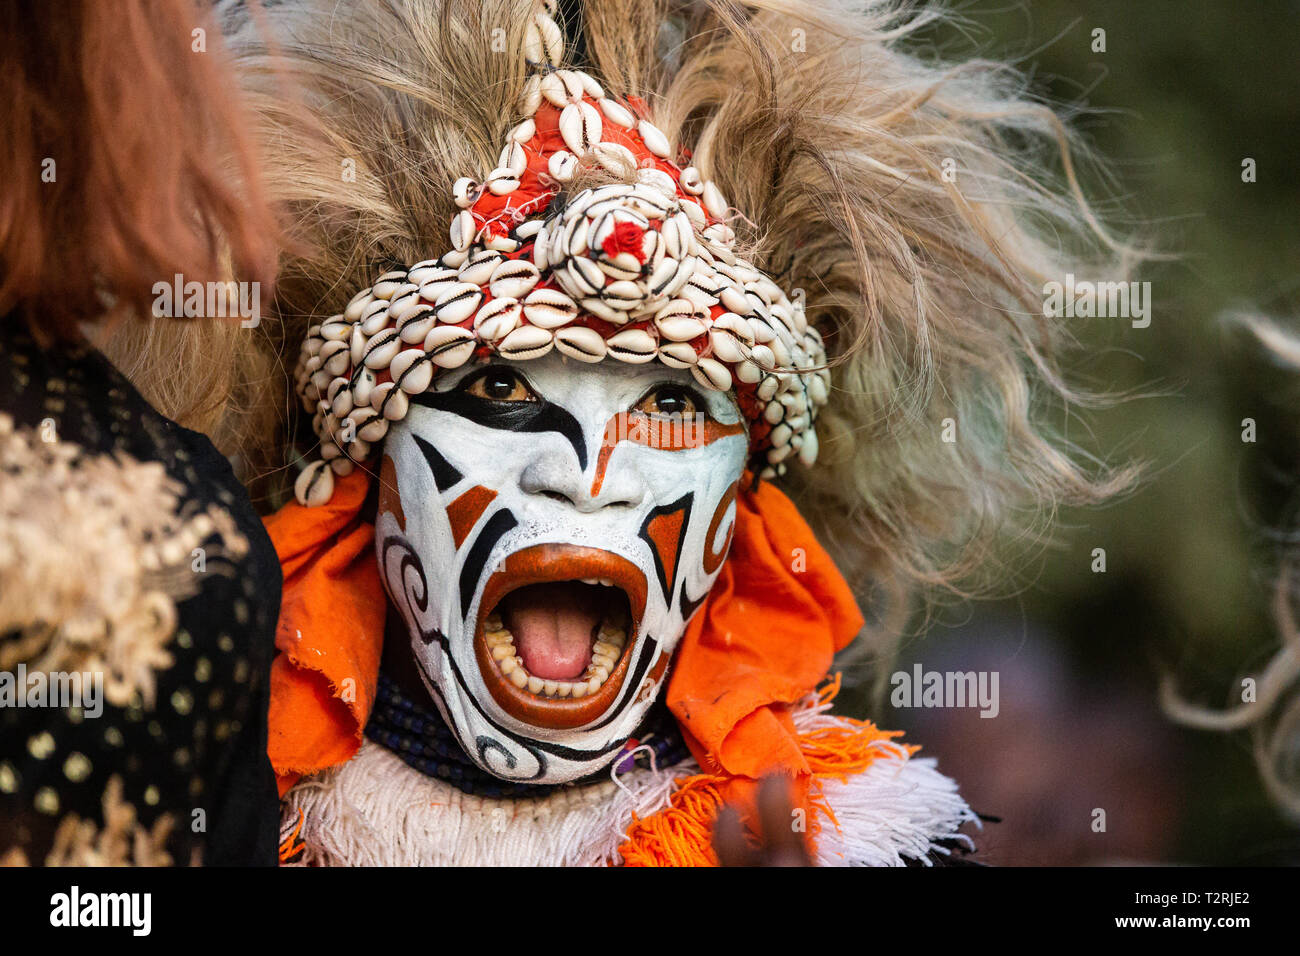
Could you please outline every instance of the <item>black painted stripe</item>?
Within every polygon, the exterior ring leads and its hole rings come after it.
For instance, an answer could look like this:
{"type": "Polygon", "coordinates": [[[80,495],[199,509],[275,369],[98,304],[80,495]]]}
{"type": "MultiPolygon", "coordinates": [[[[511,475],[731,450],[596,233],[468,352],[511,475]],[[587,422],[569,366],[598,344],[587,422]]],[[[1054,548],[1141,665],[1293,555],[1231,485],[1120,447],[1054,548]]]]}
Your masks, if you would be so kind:
{"type": "Polygon", "coordinates": [[[453,486],[462,479],[463,475],[442,456],[431,443],[420,436],[413,434],[413,438],[427,461],[434,478],[437,489],[442,492],[453,486]]]}
{"type": "Polygon", "coordinates": [[[555,432],[567,439],[574,449],[581,470],[586,470],[588,455],[581,425],[573,415],[561,406],[545,400],[512,402],[491,400],[470,395],[454,389],[446,392],[429,391],[409,398],[411,403],[454,414],[487,428],[524,433],[555,432]]]}
{"type": "Polygon", "coordinates": [[[494,513],[488,520],[468,553],[461,571],[460,582],[461,615],[468,616],[472,600],[492,550],[503,535],[518,524],[517,520],[509,510],[504,508],[494,513]]]}

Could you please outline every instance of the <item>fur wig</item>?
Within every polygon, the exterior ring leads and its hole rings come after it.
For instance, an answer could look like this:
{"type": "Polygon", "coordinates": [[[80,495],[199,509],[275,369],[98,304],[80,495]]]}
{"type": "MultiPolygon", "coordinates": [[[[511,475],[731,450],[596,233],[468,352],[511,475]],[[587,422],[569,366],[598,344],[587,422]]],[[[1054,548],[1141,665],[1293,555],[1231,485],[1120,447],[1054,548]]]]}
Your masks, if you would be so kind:
{"type": "MultiPolygon", "coordinates": [[[[1057,362],[1070,337],[1057,319],[1044,318],[1042,285],[1071,272],[1099,279],[1123,279],[1127,249],[1107,235],[1081,196],[1072,163],[1080,151],[1058,115],[1026,95],[1024,78],[1001,63],[941,64],[917,55],[913,35],[939,16],[892,2],[827,0],[587,0],[563,11],[581,14],[583,44],[569,47],[613,94],[643,98],[654,121],[743,214],[732,223],[750,260],[804,295],[807,314],[826,340],[834,377],[831,401],[819,420],[822,458],[812,470],[795,466],[785,483],[886,631],[896,628],[909,592],[969,584],[971,571],[987,567],[997,532],[1016,527],[1037,531],[1060,504],[1099,500],[1124,485],[1129,475],[1093,468],[1044,426],[1050,406],[1085,401],[1060,376],[1057,362]]],[[[281,356],[294,356],[309,324],[337,311],[385,270],[446,252],[454,180],[493,168],[525,81],[524,26],[537,0],[386,0],[355,5],[313,0],[249,6],[233,0],[216,8],[257,116],[268,190],[286,206],[295,249],[282,263],[275,344],[281,356]]],[[[284,392],[267,390],[265,401],[287,406],[284,392]]]]}

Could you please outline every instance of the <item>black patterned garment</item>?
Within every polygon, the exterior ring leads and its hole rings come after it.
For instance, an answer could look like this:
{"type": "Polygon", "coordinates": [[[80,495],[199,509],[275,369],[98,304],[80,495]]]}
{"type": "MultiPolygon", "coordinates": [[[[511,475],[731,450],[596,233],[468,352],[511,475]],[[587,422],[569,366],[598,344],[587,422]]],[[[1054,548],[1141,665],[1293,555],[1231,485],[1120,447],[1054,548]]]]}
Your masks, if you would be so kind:
{"type": "Polygon", "coordinates": [[[273,547],[229,463],[206,437],[162,417],[101,354],[90,348],[39,348],[18,321],[0,319],[0,522],[0,621],[0,701],[0,860],[12,863],[274,864],[277,860],[277,793],[266,751],[269,680],[282,577],[273,547]],[[105,675],[100,702],[65,695],[40,705],[30,672],[43,670],[105,675]]]}

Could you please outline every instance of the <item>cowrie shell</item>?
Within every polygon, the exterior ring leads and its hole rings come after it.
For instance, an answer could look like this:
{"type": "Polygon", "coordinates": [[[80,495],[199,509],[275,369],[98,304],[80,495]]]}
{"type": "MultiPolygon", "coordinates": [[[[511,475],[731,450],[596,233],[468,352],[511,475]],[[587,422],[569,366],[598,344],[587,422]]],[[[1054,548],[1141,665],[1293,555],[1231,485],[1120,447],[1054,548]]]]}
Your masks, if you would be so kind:
{"type": "Polygon", "coordinates": [[[476,230],[474,215],[466,209],[462,209],[453,220],[449,233],[451,243],[456,251],[463,251],[467,249],[473,240],[476,230]]]}
{"type": "Polygon", "coordinates": [[[710,332],[710,341],[713,353],[719,360],[732,364],[741,362],[748,358],[748,351],[729,330],[719,329],[716,324],[710,332]]]}
{"type": "Polygon", "coordinates": [[[825,405],[829,398],[827,386],[820,376],[814,375],[809,377],[807,384],[808,393],[813,402],[818,406],[825,405]]]}
{"type": "Polygon", "coordinates": [[[566,228],[564,238],[568,256],[576,257],[583,256],[587,251],[588,247],[587,238],[588,240],[589,223],[587,219],[582,217],[576,217],[566,228]]]}
{"type": "Polygon", "coordinates": [[[731,284],[725,284],[718,292],[719,299],[724,307],[733,313],[747,314],[750,310],[750,302],[742,290],[731,284]]]}
{"type": "Polygon", "coordinates": [[[578,78],[586,95],[597,101],[606,98],[604,89],[592,76],[584,71],[574,71],[578,78]]]}
{"type": "Polygon", "coordinates": [[[519,107],[520,114],[531,116],[537,112],[542,100],[541,81],[540,76],[532,75],[526,80],[519,107]]]}
{"type": "Polygon", "coordinates": [[[731,334],[740,342],[748,348],[753,345],[754,340],[749,321],[742,317],[731,312],[724,312],[713,319],[712,326],[714,330],[725,330],[731,334]]]}
{"type": "Polygon", "coordinates": [[[732,382],[732,376],[726,366],[714,359],[702,357],[692,369],[692,375],[702,386],[718,391],[725,391],[731,388],[732,382]]]}
{"type": "Polygon", "coordinates": [[[670,301],[655,314],[654,322],[662,338],[677,342],[684,342],[697,337],[708,330],[701,318],[700,313],[691,301],[681,298],[670,301]]]}
{"type": "Polygon", "coordinates": [[[299,503],[307,507],[321,506],[328,502],[333,493],[334,477],[326,461],[314,461],[302,471],[295,481],[295,496],[299,503]]]}
{"type": "Polygon", "coordinates": [[[456,326],[440,325],[430,331],[424,342],[424,350],[431,355],[434,364],[443,368],[457,368],[469,360],[477,344],[473,334],[470,330],[456,326]]]}
{"type": "Polygon", "coordinates": [[[693,200],[683,199],[680,204],[683,212],[691,222],[693,227],[703,229],[707,224],[707,219],[701,206],[693,200]]]}
{"type": "Polygon", "coordinates": [[[391,271],[382,275],[372,287],[371,292],[377,298],[388,300],[406,279],[406,273],[402,271],[391,271]]]}
{"type": "Polygon", "coordinates": [[[706,210],[716,219],[720,219],[727,213],[727,202],[715,184],[711,180],[704,183],[701,199],[706,210]]]}
{"type": "Polygon", "coordinates": [[[419,287],[411,283],[404,283],[394,294],[389,303],[387,311],[389,318],[394,322],[398,322],[419,309],[422,303],[419,294],[419,287]]]}
{"type": "Polygon", "coordinates": [[[398,321],[397,328],[399,336],[403,342],[411,344],[422,342],[428,331],[436,322],[436,315],[432,306],[422,302],[420,308],[411,312],[403,319],[398,321]]]}
{"type": "Polygon", "coordinates": [[[637,122],[636,118],[632,112],[614,100],[607,98],[599,99],[600,109],[611,122],[628,129],[634,128],[637,122]]]}
{"type": "Polygon", "coordinates": [[[628,312],[612,308],[597,297],[588,297],[580,300],[579,304],[582,310],[598,318],[616,325],[625,325],[631,317],[628,312]]]}
{"type": "Polygon", "coordinates": [[[367,288],[356,294],[350,301],[343,312],[343,316],[346,321],[350,323],[354,323],[358,321],[364,309],[372,298],[371,290],[367,288]]]}
{"type": "Polygon", "coordinates": [[[344,374],[349,366],[351,357],[349,344],[341,341],[331,341],[323,344],[319,356],[322,369],[332,377],[344,374]]]}
{"type": "Polygon", "coordinates": [[[539,280],[539,271],[532,263],[521,259],[507,259],[496,266],[489,279],[489,290],[494,297],[521,298],[533,289],[539,280]]]}
{"type": "Polygon", "coordinates": [[[352,388],[355,405],[360,406],[369,405],[372,393],[377,381],[376,374],[371,370],[363,367],[354,372],[352,388]]]}
{"type": "Polygon", "coordinates": [[[366,335],[373,335],[388,324],[388,301],[381,299],[375,299],[365,308],[357,327],[366,335]]]}
{"type": "Polygon", "coordinates": [[[818,457],[819,447],[818,439],[815,431],[809,429],[803,433],[803,440],[799,450],[799,455],[800,459],[805,466],[810,467],[814,465],[818,457]]]}
{"type": "Polygon", "coordinates": [[[736,239],[735,231],[725,223],[716,223],[703,230],[702,237],[711,242],[729,249],[733,247],[736,239]]]}
{"type": "Polygon", "coordinates": [[[474,327],[479,339],[488,342],[496,342],[519,326],[522,314],[522,307],[515,298],[507,297],[495,298],[484,305],[477,314],[474,321],[474,327]]]}
{"type": "Polygon", "coordinates": [[[526,154],[521,144],[513,139],[503,148],[499,158],[498,167],[507,171],[517,178],[522,175],[526,167],[526,154]]]}
{"type": "Polygon", "coordinates": [[[682,170],[679,181],[681,186],[684,191],[691,195],[699,195],[703,192],[704,186],[703,180],[697,168],[689,166],[682,170]]]}
{"type": "Polygon", "coordinates": [[[753,384],[759,381],[763,375],[763,371],[751,358],[740,362],[735,365],[732,370],[734,376],[741,382],[747,384],[753,384]]]}
{"type": "Polygon", "coordinates": [[[477,286],[466,282],[460,282],[452,285],[439,296],[434,308],[439,321],[448,324],[458,324],[473,315],[481,302],[482,294],[477,286]]]}
{"type": "Polygon", "coordinates": [[[586,91],[580,74],[576,71],[565,69],[559,69],[554,72],[564,85],[569,101],[577,101],[586,91]]]}
{"type": "Polygon", "coordinates": [[[763,344],[755,344],[750,351],[750,361],[766,371],[774,369],[777,364],[773,353],[767,345],[763,344]]]}
{"type": "Polygon", "coordinates": [[[658,351],[659,358],[665,365],[675,368],[688,368],[696,364],[699,357],[694,347],[688,343],[680,342],[661,342],[658,351]]]}
{"type": "Polygon", "coordinates": [[[564,272],[556,276],[562,278],[566,286],[571,286],[568,290],[583,298],[595,295],[604,287],[605,275],[593,260],[583,257],[574,257],[566,262],[564,272]]]}
{"type": "Polygon", "coordinates": [[[468,252],[465,250],[454,250],[445,253],[441,258],[441,263],[448,268],[457,269],[465,262],[468,257],[468,252]]]}
{"type": "Polygon", "coordinates": [[[599,142],[592,145],[589,155],[592,161],[609,171],[619,175],[630,173],[637,168],[635,155],[626,147],[621,144],[609,142],[599,142]]]}
{"type": "MultiPolygon", "coordinates": [[[[569,92],[562,79],[553,72],[542,76],[540,83],[540,96],[556,107],[562,109],[569,103],[569,92]]],[[[535,109],[529,112],[535,113],[535,109]]]]}
{"type": "Polygon", "coordinates": [[[457,206],[462,209],[467,209],[475,203],[481,194],[481,185],[471,177],[460,177],[453,185],[453,198],[457,206]]]}
{"type": "Polygon", "coordinates": [[[372,444],[380,441],[385,437],[389,427],[389,421],[372,409],[368,414],[368,417],[364,424],[358,425],[356,435],[362,440],[372,444]]]}
{"type": "Polygon", "coordinates": [[[427,390],[432,381],[433,373],[433,366],[426,353],[421,349],[406,349],[399,352],[393,359],[389,367],[390,374],[401,389],[409,394],[418,394],[427,390]]]}
{"type": "Polygon", "coordinates": [[[653,336],[643,328],[624,329],[605,341],[610,356],[631,364],[643,364],[655,359],[657,344],[653,336]]]}
{"type": "Polygon", "coordinates": [[[508,358],[526,360],[540,357],[550,351],[554,343],[553,334],[546,329],[535,326],[521,326],[505,337],[496,347],[498,353],[508,358]]]}
{"type": "Polygon", "coordinates": [[[459,282],[480,286],[487,284],[499,264],[506,259],[502,253],[489,249],[480,249],[471,255],[468,261],[459,270],[459,282]]]}
{"type": "Polygon", "coordinates": [[[547,288],[538,288],[528,295],[523,301],[523,311],[530,323],[543,329],[553,329],[569,323],[577,316],[578,310],[573,300],[558,290],[547,288]]]}
{"type": "Polygon", "coordinates": [[[553,64],[560,62],[563,56],[564,37],[562,32],[555,20],[548,16],[535,17],[533,22],[538,29],[546,62],[553,64]]]}
{"type": "Polygon", "coordinates": [[[671,152],[671,146],[665,134],[648,121],[642,120],[638,125],[638,131],[647,148],[654,154],[661,158],[668,158],[671,152]]]}
{"type": "Polygon", "coordinates": [[[350,335],[351,324],[341,314],[331,317],[321,324],[319,334],[324,340],[341,340],[346,338],[350,335]]]}
{"type": "Polygon", "coordinates": [[[409,402],[405,394],[392,382],[387,382],[376,387],[372,395],[371,404],[382,416],[390,421],[397,421],[404,418],[409,408],[409,402]]]}
{"type": "Polygon", "coordinates": [[[544,271],[548,268],[550,260],[548,248],[549,240],[547,227],[544,223],[542,227],[538,232],[534,240],[533,260],[539,271],[544,271]]]}
{"type": "Polygon", "coordinates": [[[354,399],[346,378],[337,378],[330,386],[327,395],[331,412],[337,417],[342,417],[348,414],[354,406],[354,399]]]}
{"type": "Polygon", "coordinates": [[[487,181],[487,188],[495,195],[507,195],[515,191],[520,183],[519,175],[506,168],[498,167],[489,174],[487,181]]]}
{"type": "Polygon", "coordinates": [[[643,304],[646,298],[645,291],[635,282],[624,280],[609,282],[600,293],[600,298],[604,303],[613,308],[625,311],[629,311],[643,304]]]}
{"type": "Polygon", "coordinates": [[[602,122],[600,114],[595,108],[584,100],[564,106],[559,121],[559,131],[569,151],[579,156],[584,156],[594,144],[600,141],[602,130],[602,122]]]}
{"type": "Polygon", "coordinates": [[[541,18],[536,18],[527,25],[525,32],[523,53],[527,62],[538,65],[551,62],[547,58],[546,50],[540,25],[541,18]]]}
{"type": "Polygon", "coordinates": [[[603,359],[607,352],[606,343],[600,334],[593,329],[583,326],[572,325],[562,328],[555,333],[555,347],[563,354],[583,362],[594,363],[603,359]]]}
{"type": "Polygon", "coordinates": [[[677,194],[676,185],[671,176],[659,169],[651,167],[646,167],[639,170],[637,174],[638,182],[648,186],[670,199],[675,199],[677,194]]]}
{"type": "Polygon", "coordinates": [[[367,368],[377,370],[386,368],[401,347],[401,342],[395,330],[386,328],[367,341],[363,361],[367,368]]]}

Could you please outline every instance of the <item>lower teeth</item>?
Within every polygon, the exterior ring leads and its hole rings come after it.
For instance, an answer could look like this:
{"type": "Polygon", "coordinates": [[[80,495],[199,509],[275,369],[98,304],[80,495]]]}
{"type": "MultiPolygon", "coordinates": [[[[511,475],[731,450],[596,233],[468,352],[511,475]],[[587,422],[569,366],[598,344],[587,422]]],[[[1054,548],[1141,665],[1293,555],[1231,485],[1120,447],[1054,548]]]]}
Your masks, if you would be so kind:
{"type": "Polygon", "coordinates": [[[485,638],[489,652],[502,674],[517,688],[538,695],[559,699],[584,697],[595,693],[608,679],[622,653],[626,638],[624,627],[604,622],[600,627],[592,649],[592,658],[582,677],[576,680],[548,680],[529,674],[513,643],[513,636],[494,613],[485,620],[485,638]]]}

